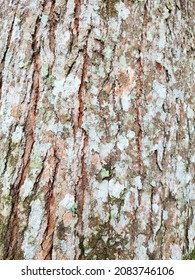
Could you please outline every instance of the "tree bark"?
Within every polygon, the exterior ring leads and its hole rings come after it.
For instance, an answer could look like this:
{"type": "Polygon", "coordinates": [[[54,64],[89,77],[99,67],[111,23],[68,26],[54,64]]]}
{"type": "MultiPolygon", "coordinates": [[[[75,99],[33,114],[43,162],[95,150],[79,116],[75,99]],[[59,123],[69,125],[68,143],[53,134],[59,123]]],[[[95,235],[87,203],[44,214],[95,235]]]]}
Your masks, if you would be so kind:
{"type": "Polygon", "coordinates": [[[195,248],[195,202],[194,167],[195,158],[193,154],[194,136],[193,85],[194,42],[193,23],[194,1],[180,0],[109,0],[14,0],[6,1],[0,0],[1,9],[0,14],[0,65],[0,137],[1,141],[0,190],[0,259],[180,259],[195,248]]]}

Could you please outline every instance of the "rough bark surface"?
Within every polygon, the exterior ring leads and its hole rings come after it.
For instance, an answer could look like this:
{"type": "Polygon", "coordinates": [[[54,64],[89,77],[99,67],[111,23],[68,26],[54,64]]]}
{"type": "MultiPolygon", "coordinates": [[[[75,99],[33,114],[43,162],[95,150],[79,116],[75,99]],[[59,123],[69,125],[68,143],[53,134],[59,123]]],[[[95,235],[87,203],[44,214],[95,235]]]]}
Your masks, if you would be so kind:
{"type": "Polygon", "coordinates": [[[193,155],[194,139],[194,107],[193,94],[194,46],[193,21],[195,6],[194,1],[180,0],[37,0],[0,0],[0,155],[0,259],[180,259],[195,248],[195,197],[194,172],[195,155],[193,155]]]}

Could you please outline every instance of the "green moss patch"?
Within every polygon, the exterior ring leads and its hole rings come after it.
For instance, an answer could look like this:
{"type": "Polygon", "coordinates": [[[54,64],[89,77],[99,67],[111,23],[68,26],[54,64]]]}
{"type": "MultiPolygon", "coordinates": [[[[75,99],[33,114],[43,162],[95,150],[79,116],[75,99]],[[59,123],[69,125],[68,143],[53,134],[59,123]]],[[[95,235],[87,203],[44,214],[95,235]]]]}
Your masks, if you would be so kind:
{"type": "Polygon", "coordinates": [[[195,248],[190,252],[192,253],[188,253],[190,254],[184,256],[183,259],[184,260],[195,260],[195,248]]]}

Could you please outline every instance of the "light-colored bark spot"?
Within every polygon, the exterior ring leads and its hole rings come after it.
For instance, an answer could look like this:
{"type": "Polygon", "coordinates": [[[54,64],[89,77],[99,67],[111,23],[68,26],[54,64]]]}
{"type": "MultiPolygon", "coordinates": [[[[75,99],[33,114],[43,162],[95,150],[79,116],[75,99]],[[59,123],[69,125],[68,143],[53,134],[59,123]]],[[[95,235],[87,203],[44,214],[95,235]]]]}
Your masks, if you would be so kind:
{"type": "Polygon", "coordinates": [[[109,182],[109,194],[114,197],[119,198],[120,198],[121,191],[122,192],[125,188],[125,186],[121,184],[117,181],[116,181],[113,179],[112,178],[109,182]]]}
{"type": "Polygon", "coordinates": [[[74,203],[75,203],[74,196],[68,193],[69,194],[66,194],[64,198],[60,203],[60,205],[69,210],[73,207],[74,203]]]}

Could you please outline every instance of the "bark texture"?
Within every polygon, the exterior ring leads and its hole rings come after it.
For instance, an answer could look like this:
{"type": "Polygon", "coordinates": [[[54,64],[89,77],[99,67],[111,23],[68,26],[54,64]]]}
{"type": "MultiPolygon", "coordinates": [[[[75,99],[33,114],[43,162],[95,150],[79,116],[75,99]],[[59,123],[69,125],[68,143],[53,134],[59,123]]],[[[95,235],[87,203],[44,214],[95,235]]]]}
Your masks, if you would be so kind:
{"type": "Polygon", "coordinates": [[[193,31],[194,1],[179,0],[27,0],[0,0],[0,140],[0,259],[180,259],[195,248],[195,198],[194,171],[195,156],[193,155],[194,139],[193,67],[194,59],[193,31]]]}

